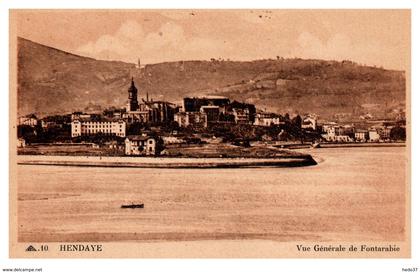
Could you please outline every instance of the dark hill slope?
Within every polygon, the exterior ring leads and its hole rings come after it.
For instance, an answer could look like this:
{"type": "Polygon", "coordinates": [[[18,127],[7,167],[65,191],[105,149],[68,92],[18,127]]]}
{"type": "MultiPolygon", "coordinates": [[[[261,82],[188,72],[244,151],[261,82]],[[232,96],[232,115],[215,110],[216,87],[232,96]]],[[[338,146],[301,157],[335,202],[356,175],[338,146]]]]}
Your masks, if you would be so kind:
{"type": "Polygon", "coordinates": [[[101,61],[75,55],[19,38],[18,41],[18,104],[19,114],[24,114],[32,112],[56,113],[69,112],[73,110],[85,108],[89,103],[98,104],[118,104],[125,101],[125,90],[130,78],[130,72],[134,65],[120,62],[101,61]]]}

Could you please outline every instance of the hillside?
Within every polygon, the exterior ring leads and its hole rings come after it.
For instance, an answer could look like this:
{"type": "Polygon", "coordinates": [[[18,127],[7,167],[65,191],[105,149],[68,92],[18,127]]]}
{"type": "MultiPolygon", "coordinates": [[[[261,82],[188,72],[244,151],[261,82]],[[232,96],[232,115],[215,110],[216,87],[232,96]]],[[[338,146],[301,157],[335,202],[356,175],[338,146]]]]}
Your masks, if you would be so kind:
{"type": "Polygon", "coordinates": [[[134,65],[120,62],[101,61],[75,55],[20,38],[18,40],[18,111],[19,115],[35,112],[39,114],[71,112],[73,110],[82,109],[91,104],[108,105],[125,103],[125,91],[130,79],[130,72],[134,67],[134,65]]]}
{"type": "Polygon", "coordinates": [[[18,42],[18,83],[19,115],[34,112],[40,114],[69,112],[87,108],[96,109],[112,106],[125,106],[130,77],[134,76],[141,98],[147,93],[155,99],[179,102],[185,96],[209,94],[224,95],[232,99],[253,103],[262,108],[280,113],[316,113],[325,118],[330,118],[336,114],[353,119],[364,113],[370,113],[377,117],[392,116],[392,110],[405,108],[405,76],[403,72],[359,65],[350,62],[292,59],[260,60],[248,62],[224,61],[220,60],[171,62],[149,65],[140,69],[135,68],[134,64],[120,62],[102,61],[74,55],[20,38],[18,42]]]}

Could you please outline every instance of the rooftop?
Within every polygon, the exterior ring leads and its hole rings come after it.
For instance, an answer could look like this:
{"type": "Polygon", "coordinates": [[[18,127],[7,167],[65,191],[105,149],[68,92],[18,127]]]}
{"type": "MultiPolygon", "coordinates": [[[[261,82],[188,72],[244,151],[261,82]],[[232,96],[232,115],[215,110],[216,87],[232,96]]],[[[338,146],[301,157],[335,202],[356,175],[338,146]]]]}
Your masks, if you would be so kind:
{"type": "Polygon", "coordinates": [[[206,95],[204,96],[190,97],[186,97],[184,98],[195,99],[193,98],[198,99],[230,99],[224,96],[210,95],[206,95]]]}
{"type": "Polygon", "coordinates": [[[119,118],[113,118],[105,117],[101,116],[100,118],[96,117],[98,118],[81,117],[75,119],[72,121],[89,122],[115,122],[124,121],[119,118]]]}
{"type": "Polygon", "coordinates": [[[209,105],[205,105],[207,106],[201,106],[201,108],[210,109],[210,108],[219,109],[219,106],[209,105]]]}
{"type": "Polygon", "coordinates": [[[144,141],[154,137],[146,135],[130,135],[126,137],[129,138],[127,139],[134,141],[144,141]]]}

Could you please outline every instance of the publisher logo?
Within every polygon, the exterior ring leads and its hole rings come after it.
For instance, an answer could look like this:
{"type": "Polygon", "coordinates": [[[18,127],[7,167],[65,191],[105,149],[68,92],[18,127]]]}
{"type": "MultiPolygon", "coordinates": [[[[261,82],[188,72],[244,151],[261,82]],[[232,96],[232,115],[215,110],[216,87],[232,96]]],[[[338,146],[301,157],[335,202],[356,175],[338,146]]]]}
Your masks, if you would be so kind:
{"type": "Polygon", "coordinates": [[[25,251],[38,251],[31,245],[29,245],[26,249],[25,251]]]}

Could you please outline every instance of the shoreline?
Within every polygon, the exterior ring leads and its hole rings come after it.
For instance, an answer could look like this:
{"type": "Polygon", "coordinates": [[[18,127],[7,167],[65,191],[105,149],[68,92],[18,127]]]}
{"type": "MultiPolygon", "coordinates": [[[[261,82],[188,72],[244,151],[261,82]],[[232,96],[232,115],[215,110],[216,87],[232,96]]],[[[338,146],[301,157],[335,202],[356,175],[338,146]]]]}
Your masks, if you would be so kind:
{"type": "MultiPolygon", "coordinates": [[[[303,153],[297,154],[283,154],[271,157],[244,156],[232,157],[213,157],[163,156],[155,157],[121,156],[111,156],[96,154],[61,155],[21,154],[17,154],[17,165],[23,165],[67,166],[70,167],[97,167],[130,168],[171,168],[176,169],[195,168],[199,169],[208,168],[239,168],[284,167],[300,167],[317,165],[319,161],[309,154],[303,153]]],[[[406,147],[406,143],[321,143],[320,147],[313,149],[324,148],[348,148],[371,147],[406,147]]],[[[282,150],[287,149],[291,150],[300,149],[311,149],[311,144],[295,144],[290,146],[272,146],[277,149],[282,150]]]]}
{"type": "Polygon", "coordinates": [[[291,157],[263,158],[184,158],[162,157],[108,157],[86,156],[50,156],[28,155],[17,155],[17,165],[39,165],[62,166],[89,167],[109,167],[132,168],[242,168],[265,167],[298,167],[316,165],[316,162],[311,155],[306,154],[301,156],[291,157]]]}
{"type": "MultiPolygon", "coordinates": [[[[376,142],[368,143],[335,143],[321,142],[318,148],[350,148],[371,147],[405,147],[407,146],[405,142],[380,143],[374,143],[376,142]]],[[[292,149],[303,149],[312,148],[312,145],[309,143],[305,143],[303,144],[295,144],[273,145],[277,148],[292,149]]]]}
{"type": "Polygon", "coordinates": [[[361,147],[406,147],[406,143],[343,143],[345,144],[337,143],[321,143],[320,149],[321,148],[336,148],[361,147]]]}

